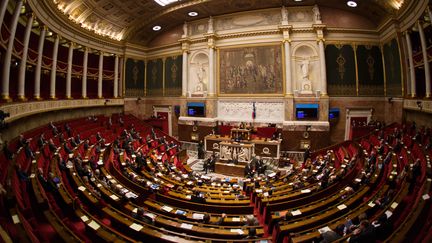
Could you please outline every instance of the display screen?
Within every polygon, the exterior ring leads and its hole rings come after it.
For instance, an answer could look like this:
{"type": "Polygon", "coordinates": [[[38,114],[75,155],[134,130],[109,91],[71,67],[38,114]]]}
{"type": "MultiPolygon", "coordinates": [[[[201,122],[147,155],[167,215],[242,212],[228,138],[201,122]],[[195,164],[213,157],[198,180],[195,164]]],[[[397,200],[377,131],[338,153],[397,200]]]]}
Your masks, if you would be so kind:
{"type": "Polygon", "coordinates": [[[338,119],[339,117],[340,112],[339,108],[330,108],[329,111],[329,119],[338,119]]]}
{"type": "Polygon", "coordinates": [[[191,102],[187,104],[187,112],[188,116],[199,117],[205,117],[205,104],[201,102],[191,102]]]}
{"type": "Polygon", "coordinates": [[[297,120],[314,120],[318,119],[319,105],[317,104],[296,104],[296,116],[297,120]]]}

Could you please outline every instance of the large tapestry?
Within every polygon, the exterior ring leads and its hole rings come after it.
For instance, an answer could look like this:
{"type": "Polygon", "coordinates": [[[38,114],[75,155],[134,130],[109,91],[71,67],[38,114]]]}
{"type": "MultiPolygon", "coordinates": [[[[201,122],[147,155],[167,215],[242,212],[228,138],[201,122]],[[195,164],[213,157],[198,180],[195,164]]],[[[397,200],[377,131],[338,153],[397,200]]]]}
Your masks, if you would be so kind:
{"type": "Polygon", "coordinates": [[[224,49],[220,50],[219,55],[220,60],[219,81],[219,92],[221,95],[228,94],[283,94],[283,87],[281,45],[276,45],[274,46],[264,46],[224,49]]]}
{"type": "Polygon", "coordinates": [[[125,96],[128,97],[137,97],[144,96],[144,77],[145,65],[144,61],[140,60],[136,60],[128,58],[126,61],[125,74],[125,96]]]}
{"type": "Polygon", "coordinates": [[[325,50],[326,62],[326,71],[327,75],[328,91],[329,95],[334,96],[356,96],[356,86],[355,63],[354,51],[351,45],[337,45],[331,44],[326,46],[325,50]]]}
{"type": "Polygon", "coordinates": [[[169,57],[166,59],[165,66],[165,96],[181,96],[182,88],[182,56],[172,56],[174,57],[169,57]]]}
{"type": "Polygon", "coordinates": [[[357,56],[358,79],[359,81],[359,95],[366,96],[380,96],[384,95],[384,80],[382,58],[381,49],[377,46],[363,45],[359,45],[356,50],[357,56]]]}
{"type": "Polygon", "coordinates": [[[163,94],[163,63],[162,59],[155,59],[153,60],[149,60],[147,63],[147,73],[146,77],[147,89],[147,96],[162,96],[163,94]]]}
{"type": "Polygon", "coordinates": [[[399,50],[399,47],[396,39],[392,39],[392,40],[384,45],[384,58],[385,62],[386,82],[386,96],[393,96],[398,97],[402,96],[402,87],[401,66],[399,50]]]}

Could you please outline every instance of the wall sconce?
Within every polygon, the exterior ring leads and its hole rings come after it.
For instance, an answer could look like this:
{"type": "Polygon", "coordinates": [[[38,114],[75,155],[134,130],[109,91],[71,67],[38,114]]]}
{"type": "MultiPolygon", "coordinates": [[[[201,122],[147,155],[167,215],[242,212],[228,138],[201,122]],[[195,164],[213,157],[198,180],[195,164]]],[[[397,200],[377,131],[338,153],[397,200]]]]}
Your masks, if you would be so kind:
{"type": "Polygon", "coordinates": [[[422,110],[423,106],[422,101],[417,101],[416,103],[419,109],[422,110]]]}

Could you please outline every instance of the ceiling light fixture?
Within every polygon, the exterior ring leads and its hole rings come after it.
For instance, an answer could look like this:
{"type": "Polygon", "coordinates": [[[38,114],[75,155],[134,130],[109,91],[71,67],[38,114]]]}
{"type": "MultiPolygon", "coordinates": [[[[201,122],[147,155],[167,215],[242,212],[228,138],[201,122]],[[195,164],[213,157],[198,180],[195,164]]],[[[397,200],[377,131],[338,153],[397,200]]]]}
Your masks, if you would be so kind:
{"type": "Polygon", "coordinates": [[[293,0],[296,2],[301,2],[303,0],[293,0]]]}
{"type": "Polygon", "coordinates": [[[154,0],[155,2],[162,6],[165,6],[172,3],[179,1],[180,0],[154,0]]]}
{"type": "Polygon", "coordinates": [[[357,7],[357,2],[353,1],[347,1],[347,5],[350,7],[354,7],[352,8],[357,7]]]}
{"type": "Polygon", "coordinates": [[[198,12],[192,11],[187,14],[192,17],[198,16],[198,12]]]}
{"type": "Polygon", "coordinates": [[[152,28],[154,31],[158,31],[161,30],[161,26],[157,25],[152,28]]]}

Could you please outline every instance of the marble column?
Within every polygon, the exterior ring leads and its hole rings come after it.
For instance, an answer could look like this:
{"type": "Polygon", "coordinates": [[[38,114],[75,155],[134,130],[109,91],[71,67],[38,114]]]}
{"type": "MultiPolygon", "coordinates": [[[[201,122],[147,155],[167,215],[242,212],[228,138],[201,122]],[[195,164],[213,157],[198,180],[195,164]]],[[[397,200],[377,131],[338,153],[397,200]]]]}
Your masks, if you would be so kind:
{"type": "Polygon", "coordinates": [[[73,57],[74,43],[71,42],[69,46],[68,55],[68,64],[67,68],[66,85],[66,97],[67,99],[71,99],[71,81],[72,73],[73,57]]]}
{"type": "Polygon", "coordinates": [[[182,64],[182,96],[185,97],[187,96],[188,88],[188,52],[187,50],[183,50],[183,52],[182,59],[183,57],[182,64]]]}
{"type": "Polygon", "coordinates": [[[83,65],[82,82],[82,98],[87,98],[87,79],[88,61],[88,53],[89,51],[87,47],[86,46],[84,50],[83,61],[83,65]]]}
{"type": "Polygon", "coordinates": [[[165,91],[166,79],[166,57],[163,57],[162,60],[162,96],[165,96],[165,92],[167,91],[165,91]]]}
{"type": "Polygon", "coordinates": [[[23,101],[26,100],[25,95],[25,80],[27,64],[27,59],[28,53],[29,43],[32,27],[34,17],[32,13],[27,15],[27,20],[25,32],[23,42],[23,52],[19,68],[18,87],[18,99],[23,101]]]}
{"type": "Polygon", "coordinates": [[[321,83],[321,94],[322,96],[326,96],[327,94],[327,84],[326,69],[325,54],[324,41],[325,40],[321,39],[318,41],[319,49],[320,61],[320,65],[321,83]]]}
{"type": "Polygon", "coordinates": [[[408,56],[409,64],[410,84],[411,90],[411,96],[414,97],[416,96],[416,84],[415,71],[413,57],[412,49],[412,45],[410,36],[409,32],[405,32],[405,36],[407,45],[408,56]]]}
{"type": "Polygon", "coordinates": [[[427,50],[427,45],[425,36],[422,23],[419,21],[418,20],[417,24],[420,36],[422,50],[424,66],[425,78],[426,98],[430,98],[431,96],[431,81],[429,65],[427,50]]]}
{"type": "Polygon", "coordinates": [[[57,66],[58,55],[59,41],[60,37],[58,34],[55,38],[53,49],[52,58],[52,65],[50,77],[50,97],[51,99],[55,99],[56,97],[56,86],[57,72],[56,74],[57,66]]]}
{"type": "Polygon", "coordinates": [[[113,97],[116,98],[118,97],[118,84],[119,82],[118,83],[119,78],[118,80],[119,69],[118,71],[119,67],[119,58],[117,54],[115,57],[114,74],[114,90],[113,97]]]}
{"type": "Polygon", "coordinates": [[[124,84],[123,71],[124,60],[123,57],[120,57],[119,60],[119,87],[118,85],[119,95],[120,97],[124,97],[124,93],[123,84],[124,84]]]}
{"type": "Polygon", "coordinates": [[[104,53],[102,52],[100,52],[99,57],[98,80],[98,98],[102,98],[103,80],[103,61],[104,53]]]}
{"type": "Polygon", "coordinates": [[[34,98],[36,99],[40,99],[40,85],[41,75],[42,59],[44,46],[46,30],[46,27],[42,27],[40,31],[40,36],[38,44],[38,52],[37,63],[35,73],[35,77],[34,94],[34,98]]]}
{"type": "Polygon", "coordinates": [[[12,17],[10,29],[10,34],[6,51],[4,59],[3,69],[2,80],[2,98],[6,100],[10,100],[9,93],[10,71],[11,65],[11,61],[13,45],[15,40],[15,36],[18,22],[22,4],[22,0],[18,0],[15,7],[13,16],[12,17]]]}
{"type": "Polygon", "coordinates": [[[215,47],[211,46],[209,48],[209,79],[208,86],[209,84],[208,91],[208,95],[211,96],[215,96],[215,87],[214,72],[215,74],[214,67],[215,69],[214,60],[215,62],[214,53],[214,48],[215,47]]]}
{"type": "Polygon", "coordinates": [[[7,10],[7,8],[9,0],[2,0],[0,4],[0,26],[2,26],[6,10],[7,10]]]}
{"type": "Polygon", "coordinates": [[[288,39],[284,41],[285,67],[286,76],[285,79],[286,90],[285,95],[287,96],[291,96],[293,95],[292,84],[291,62],[291,45],[288,39]]]}

